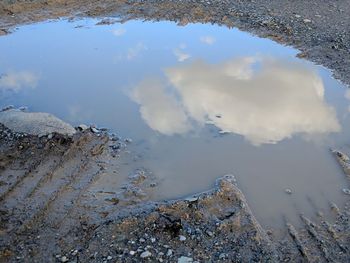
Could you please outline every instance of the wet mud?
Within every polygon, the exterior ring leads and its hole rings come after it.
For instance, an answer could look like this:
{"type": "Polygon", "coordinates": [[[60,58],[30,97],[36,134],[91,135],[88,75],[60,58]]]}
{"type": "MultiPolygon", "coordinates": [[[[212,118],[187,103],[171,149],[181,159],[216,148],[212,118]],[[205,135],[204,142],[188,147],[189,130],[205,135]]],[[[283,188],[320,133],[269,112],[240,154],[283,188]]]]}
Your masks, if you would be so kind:
{"type": "MultiPolygon", "coordinates": [[[[55,262],[230,262],[349,262],[350,256],[348,244],[350,239],[349,207],[339,208],[331,202],[329,207],[335,218],[326,220],[320,213],[316,222],[300,214],[303,226],[298,228],[286,221],[285,228],[282,234],[272,229],[265,230],[255,218],[243,194],[236,185],[236,178],[231,174],[218,179],[216,187],[212,190],[180,200],[157,202],[149,201],[152,191],[157,185],[157,180],[145,171],[138,170],[114,191],[106,192],[99,188],[98,180],[110,174],[119,176],[116,169],[127,150],[127,145],[130,141],[117,137],[95,127],[79,126],[76,133],[70,136],[52,133],[41,137],[12,131],[1,124],[0,131],[0,200],[1,204],[0,245],[1,249],[0,260],[4,262],[55,262]]],[[[349,158],[343,153],[334,150],[334,157],[344,169],[345,173],[349,174],[349,158]]]]}

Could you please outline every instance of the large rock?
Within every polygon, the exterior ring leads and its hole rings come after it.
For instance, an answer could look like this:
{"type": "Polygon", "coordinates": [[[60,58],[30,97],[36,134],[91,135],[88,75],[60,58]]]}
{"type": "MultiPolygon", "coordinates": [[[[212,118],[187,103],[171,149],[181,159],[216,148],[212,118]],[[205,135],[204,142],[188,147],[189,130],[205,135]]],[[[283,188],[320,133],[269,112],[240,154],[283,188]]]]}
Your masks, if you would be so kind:
{"type": "Polygon", "coordinates": [[[57,133],[67,135],[72,135],[75,133],[75,129],[70,125],[59,119],[51,114],[38,112],[33,113],[29,112],[25,112],[18,110],[9,110],[0,112],[0,123],[1,123],[10,129],[15,132],[19,132],[34,135],[40,135],[38,136],[46,135],[52,133],[57,133]]]}

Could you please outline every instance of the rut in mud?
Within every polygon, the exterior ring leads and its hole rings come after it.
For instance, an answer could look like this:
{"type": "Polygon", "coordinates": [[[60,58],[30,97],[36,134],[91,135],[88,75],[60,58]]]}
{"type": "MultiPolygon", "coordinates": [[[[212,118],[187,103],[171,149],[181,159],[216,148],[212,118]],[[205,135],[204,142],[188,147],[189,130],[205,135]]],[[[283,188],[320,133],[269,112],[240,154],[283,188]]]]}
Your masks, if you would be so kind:
{"type": "MultiPolygon", "coordinates": [[[[96,194],[90,190],[99,177],[109,173],[114,173],[125,147],[124,143],[104,132],[94,133],[90,130],[80,131],[72,137],[57,134],[39,137],[12,132],[2,125],[0,132],[1,197],[1,258],[2,262],[30,261],[63,262],[67,261],[80,262],[99,262],[113,259],[118,262],[163,261],[191,260],[201,262],[236,260],[234,262],[261,261],[274,261],[347,262],[350,258],[349,247],[350,231],[348,206],[341,212],[333,203],[330,207],[336,219],[334,223],[328,222],[320,215],[319,222],[311,222],[308,218],[301,216],[304,226],[301,230],[286,222],[286,236],[275,236],[273,230],[265,231],[255,219],[243,195],[235,185],[235,177],[229,176],[219,179],[216,189],[184,200],[155,203],[147,201],[149,192],[153,184],[152,179],[140,171],[131,177],[129,183],[112,193],[101,193],[104,198],[96,198],[96,194]]],[[[337,157],[346,171],[348,165],[346,157],[337,152],[337,157]]]]}

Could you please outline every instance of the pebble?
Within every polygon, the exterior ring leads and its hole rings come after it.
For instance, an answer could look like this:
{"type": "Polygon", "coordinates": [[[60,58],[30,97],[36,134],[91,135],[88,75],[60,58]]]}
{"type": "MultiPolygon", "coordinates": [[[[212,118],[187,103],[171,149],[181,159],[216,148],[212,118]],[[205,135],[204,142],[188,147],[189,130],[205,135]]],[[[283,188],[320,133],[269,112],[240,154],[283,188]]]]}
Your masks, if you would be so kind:
{"type": "Polygon", "coordinates": [[[182,256],[179,258],[178,259],[178,263],[192,263],[193,261],[193,259],[188,257],[182,256]]]}
{"type": "Polygon", "coordinates": [[[137,252],[132,250],[128,253],[132,256],[134,256],[136,253],[137,252]]]}
{"type": "Polygon", "coordinates": [[[84,124],[80,124],[78,127],[79,129],[83,131],[88,129],[88,126],[84,124]]]}
{"type": "Polygon", "coordinates": [[[172,249],[168,249],[166,256],[169,257],[173,254],[173,253],[172,249]]]}
{"type": "Polygon", "coordinates": [[[61,262],[63,262],[63,263],[68,261],[68,258],[66,256],[62,256],[61,258],[61,262]]]}
{"type": "Polygon", "coordinates": [[[152,238],[150,239],[153,244],[156,240],[156,238],[152,238]]]}
{"type": "Polygon", "coordinates": [[[107,259],[108,260],[112,260],[112,256],[108,256],[107,259]]]}
{"type": "Polygon", "coordinates": [[[349,195],[350,195],[350,189],[344,188],[342,190],[344,194],[349,195]]]}
{"type": "Polygon", "coordinates": [[[290,188],[286,188],[285,191],[285,193],[290,194],[292,194],[293,193],[291,189],[290,188]]]}
{"type": "Polygon", "coordinates": [[[185,241],[186,239],[186,237],[182,235],[180,235],[179,238],[180,241],[185,241]]]}
{"type": "Polygon", "coordinates": [[[99,133],[100,131],[94,127],[92,127],[90,128],[93,133],[99,133]]]}
{"type": "Polygon", "coordinates": [[[214,233],[210,231],[206,231],[206,234],[211,237],[215,236],[214,235],[214,233]]]}
{"type": "Polygon", "coordinates": [[[145,252],[141,253],[140,257],[142,258],[146,258],[151,257],[152,253],[151,255],[151,252],[147,251],[143,251],[145,252]]]}
{"type": "Polygon", "coordinates": [[[20,111],[27,111],[28,109],[28,107],[24,106],[22,106],[18,108],[20,111]]]}
{"type": "Polygon", "coordinates": [[[310,23],[313,22],[309,19],[303,19],[303,22],[306,23],[310,23]]]}
{"type": "Polygon", "coordinates": [[[132,143],[132,139],[128,138],[127,137],[124,141],[127,143],[132,143]]]}
{"type": "Polygon", "coordinates": [[[144,243],[146,240],[144,238],[140,238],[139,241],[139,242],[144,243]]]}

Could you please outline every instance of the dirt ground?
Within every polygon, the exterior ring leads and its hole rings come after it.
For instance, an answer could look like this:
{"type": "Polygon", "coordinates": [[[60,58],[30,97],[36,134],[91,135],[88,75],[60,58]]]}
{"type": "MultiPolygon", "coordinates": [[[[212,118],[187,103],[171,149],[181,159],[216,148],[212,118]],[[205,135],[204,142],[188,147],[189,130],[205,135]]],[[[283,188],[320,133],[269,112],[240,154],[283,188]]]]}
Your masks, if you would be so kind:
{"type": "MultiPolygon", "coordinates": [[[[12,131],[0,123],[0,262],[216,262],[350,262],[350,240],[349,205],[339,209],[335,204],[329,204],[335,218],[328,221],[320,214],[316,223],[301,215],[303,227],[297,229],[287,222],[284,234],[277,234],[272,230],[266,230],[256,221],[242,193],[237,187],[233,176],[227,176],[218,180],[216,189],[187,199],[155,203],[148,200],[157,182],[144,171],[138,171],[128,178],[128,182],[114,192],[95,191],[98,180],[103,176],[114,174],[127,148],[128,142],[96,128],[83,127],[71,136],[54,133],[40,137],[12,131]]],[[[308,1],[228,1],[183,1],[57,0],[6,0],[0,2],[0,35],[9,33],[19,25],[63,17],[74,19],[85,17],[100,17],[102,24],[112,22],[103,18],[112,15],[120,22],[132,19],[171,20],[183,25],[193,22],[214,23],[234,27],[296,47],[302,52],[298,56],[312,60],[333,70],[336,77],[350,84],[350,4],[347,0],[329,1],[314,0],[308,1]]],[[[334,155],[344,170],[345,175],[350,175],[350,162],[346,155],[336,151],[334,155]]]]}
{"type": "MultiPolygon", "coordinates": [[[[115,172],[127,148],[126,141],[95,128],[83,127],[71,136],[52,133],[40,137],[12,131],[0,124],[0,262],[305,262],[350,262],[350,237],[349,208],[340,209],[334,204],[329,204],[335,219],[329,222],[320,214],[316,223],[301,215],[304,226],[297,229],[287,222],[284,235],[275,234],[274,230],[266,230],[257,222],[242,193],[236,186],[234,176],[228,175],[219,179],[215,189],[183,200],[151,202],[149,198],[157,182],[145,172],[139,171],[128,177],[128,182],[112,192],[97,191],[99,178],[110,175],[120,176],[115,172]]],[[[336,158],[349,175],[350,165],[348,157],[340,152],[334,152],[336,158]]]]}

